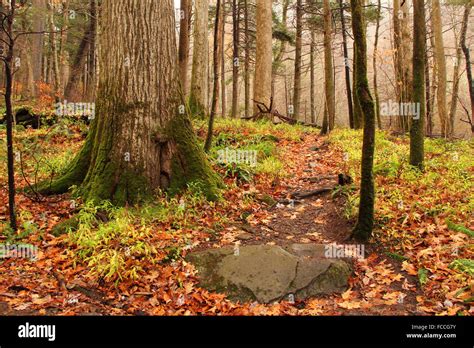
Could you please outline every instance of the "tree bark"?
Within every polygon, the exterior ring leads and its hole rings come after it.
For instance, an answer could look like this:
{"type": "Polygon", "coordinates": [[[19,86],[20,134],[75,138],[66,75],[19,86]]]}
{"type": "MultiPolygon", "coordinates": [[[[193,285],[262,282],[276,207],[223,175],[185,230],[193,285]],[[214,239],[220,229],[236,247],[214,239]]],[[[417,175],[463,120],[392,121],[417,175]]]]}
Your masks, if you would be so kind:
{"type": "Polygon", "coordinates": [[[180,107],[184,102],[179,83],[179,73],[175,32],[174,6],[172,0],[103,0],[102,5],[100,42],[100,67],[96,114],[84,146],[63,175],[51,184],[42,184],[40,191],[48,194],[65,192],[73,185],[77,185],[85,201],[109,200],[118,205],[131,204],[150,198],[160,189],[174,193],[194,182],[210,200],[217,197],[217,179],[197,141],[187,114],[180,107]]]}
{"type": "Polygon", "coordinates": [[[232,117],[236,119],[238,115],[239,79],[240,55],[239,57],[240,34],[240,8],[238,0],[233,0],[233,6],[232,10],[233,20],[233,62],[232,79],[233,77],[232,86],[232,117]]]}
{"type": "Polygon", "coordinates": [[[353,36],[356,42],[357,52],[356,51],[357,67],[357,83],[356,87],[359,100],[364,117],[364,124],[362,154],[361,167],[361,182],[359,211],[357,223],[353,231],[353,237],[361,242],[365,242],[369,240],[372,234],[374,219],[374,214],[375,192],[374,185],[373,168],[375,141],[375,120],[374,103],[369,88],[367,73],[367,48],[365,26],[362,8],[363,0],[351,0],[353,36]]]}
{"type": "Polygon", "coordinates": [[[312,124],[316,124],[316,114],[315,87],[315,48],[316,44],[315,40],[315,30],[311,28],[311,35],[310,58],[310,94],[311,122],[312,124]]]}
{"type": "Polygon", "coordinates": [[[377,60],[378,50],[379,32],[380,28],[381,6],[381,0],[377,0],[377,13],[375,38],[374,42],[373,65],[373,82],[374,88],[375,106],[377,123],[379,129],[382,129],[382,125],[380,111],[380,107],[378,90],[377,73],[377,60]]]}

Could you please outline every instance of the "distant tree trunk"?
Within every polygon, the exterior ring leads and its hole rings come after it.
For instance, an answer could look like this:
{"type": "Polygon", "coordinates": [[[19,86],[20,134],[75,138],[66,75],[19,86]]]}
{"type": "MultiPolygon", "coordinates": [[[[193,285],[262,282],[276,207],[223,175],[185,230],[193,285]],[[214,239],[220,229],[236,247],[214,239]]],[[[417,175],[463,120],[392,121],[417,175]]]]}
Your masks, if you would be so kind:
{"type": "Polygon", "coordinates": [[[245,6],[244,13],[245,47],[245,59],[244,76],[245,104],[245,117],[250,117],[250,49],[251,45],[250,41],[249,24],[249,18],[248,1],[244,0],[244,8],[245,6]]]}
{"type": "Polygon", "coordinates": [[[293,104],[293,108],[294,112],[293,117],[298,120],[300,112],[301,92],[301,85],[302,51],[302,33],[303,11],[303,0],[296,0],[296,30],[295,49],[294,72],[294,83],[293,104]]]}
{"type": "Polygon", "coordinates": [[[377,0],[377,13],[375,38],[374,42],[373,65],[373,73],[374,95],[375,99],[376,117],[379,130],[382,129],[382,125],[380,111],[380,107],[378,90],[377,75],[377,60],[378,50],[379,32],[380,28],[381,6],[381,0],[377,0]]]}
{"type": "Polygon", "coordinates": [[[190,107],[193,115],[203,118],[208,114],[208,96],[209,62],[208,58],[209,54],[208,31],[208,22],[209,0],[195,0],[194,23],[193,61],[192,72],[190,98],[190,107]]]}
{"type": "Polygon", "coordinates": [[[64,92],[64,98],[68,100],[73,99],[84,66],[86,61],[87,55],[92,41],[96,34],[96,24],[97,12],[95,0],[91,0],[90,5],[90,20],[89,25],[87,29],[82,38],[76,53],[73,64],[71,68],[69,79],[64,92]]]}
{"type": "Polygon", "coordinates": [[[39,191],[51,194],[65,192],[73,185],[79,186],[84,199],[94,201],[109,200],[118,205],[131,204],[153,196],[159,190],[169,190],[172,194],[192,182],[200,185],[202,192],[209,198],[216,198],[217,192],[216,186],[217,180],[196,138],[188,115],[180,113],[179,105],[184,102],[180,97],[179,74],[175,29],[175,14],[172,0],[103,0],[101,7],[100,54],[100,65],[96,115],[83,148],[70,165],[63,176],[53,182],[42,184],[39,191]]]}
{"type": "Polygon", "coordinates": [[[354,122],[354,114],[353,109],[352,96],[350,76],[350,67],[349,62],[347,40],[347,36],[344,9],[345,4],[344,4],[343,0],[339,0],[340,13],[341,21],[341,26],[343,42],[343,51],[344,59],[345,75],[346,91],[348,107],[349,117],[349,124],[351,129],[355,129],[354,122]]]}
{"type": "MultiPolygon", "coordinates": [[[[34,35],[30,35],[30,39],[32,43],[31,47],[32,51],[31,57],[32,57],[33,76],[35,83],[41,82],[42,78],[42,67],[44,64],[43,45],[44,47],[44,35],[40,34],[36,34],[34,35]]],[[[32,13],[32,32],[45,32],[46,5],[46,0],[32,0],[32,8],[36,9],[32,13]]],[[[38,95],[39,90],[36,90],[36,95],[38,95]]]]}
{"type": "Polygon", "coordinates": [[[448,136],[453,137],[454,136],[455,122],[457,108],[458,96],[459,98],[460,68],[461,60],[463,52],[462,47],[463,43],[462,43],[465,39],[467,31],[468,19],[469,15],[466,16],[466,11],[464,11],[463,19],[462,21],[459,41],[457,46],[455,59],[453,73],[453,86],[451,102],[449,116],[449,128],[450,132],[448,136]]]}
{"type": "Polygon", "coordinates": [[[233,6],[232,10],[233,20],[233,64],[232,79],[233,77],[232,86],[232,117],[236,119],[238,115],[239,79],[239,72],[240,60],[239,56],[240,34],[240,8],[238,0],[233,0],[233,6]]]}
{"type": "Polygon", "coordinates": [[[414,14],[413,23],[414,23],[413,44],[413,102],[418,104],[421,108],[418,116],[412,118],[410,132],[410,164],[417,167],[422,170],[424,159],[424,133],[425,111],[425,66],[426,44],[426,29],[425,4],[425,0],[414,1],[414,14]]]}
{"type": "MultiPolygon", "coordinates": [[[[276,95],[275,94],[275,86],[278,70],[279,68],[286,50],[286,42],[285,40],[281,40],[280,46],[278,52],[275,57],[275,59],[273,65],[274,66],[276,71],[273,72],[272,77],[272,96],[276,95]]],[[[282,0],[282,19],[281,23],[282,23],[283,30],[287,30],[288,8],[290,4],[290,0],[282,0]]]]}
{"type": "Polygon", "coordinates": [[[210,151],[212,145],[212,141],[214,120],[216,116],[217,112],[217,107],[219,96],[219,86],[221,66],[221,58],[223,49],[222,32],[224,30],[223,11],[222,0],[217,0],[216,7],[216,11],[214,31],[213,56],[213,68],[214,72],[213,81],[213,90],[211,110],[208,126],[208,131],[204,148],[206,152],[210,151]]]}
{"type": "MultiPolygon", "coordinates": [[[[395,76],[396,83],[395,86],[396,91],[395,91],[397,103],[401,104],[404,100],[404,94],[403,92],[404,88],[403,61],[402,56],[403,58],[402,32],[400,19],[403,14],[400,7],[400,0],[393,0],[393,36],[394,54],[395,76]]],[[[397,115],[397,126],[399,131],[404,132],[407,130],[404,127],[403,119],[402,115],[397,115]]]]}
{"type": "Polygon", "coordinates": [[[180,74],[180,80],[183,94],[186,96],[188,93],[189,86],[188,71],[189,62],[190,40],[191,23],[192,7],[192,0],[181,0],[180,9],[180,22],[179,43],[178,56],[180,74]]]}
{"type": "MultiPolygon", "coordinates": [[[[409,9],[410,7],[409,0],[402,1],[403,4],[402,9],[403,17],[401,21],[401,33],[402,55],[401,59],[402,63],[402,96],[403,102],[412,102],[412,88],[413,84],[412,77],[412,68],[411,64],[407,64],[404,62],[409,62],[413,58],[411,45],[413,41],[411,36],[410,29],[410,13],[409,9]]],[[[410,118],[407,114],[400,117],[402,124],[402,128],[404,132],[408,132],[410,128],[410,118]]]]}
{"type": "Polygon", "coordinates": [[[367,47],[364,21],[362,8],[363,0],[351,0],[353,34],[357,49],[356,57],[357,61],[357,83],[356,87],[364,117],[364,125],[361,168],[361,182],[359,210],[357,223],[353,231],[353,237],[357,240],[364,242],[368,241],[372,234],[374,219],[374,208],[375,196],[373,170],[373,166],[375,142],[375,120],[374,103],[369,88],[367,73],[367,47]]]}
{"type": "Polygon", "coordinates": [[[435,57],[437,68],[437,95],[438,113],[440,121],[441,131],[442,136],[446,137],[450,133],[449,126],[447,109],[446,98],[447,83],[446,62],[444,47],[440,2],[439,0],[432,0],[432,25],[435,44],[435,57]]]}
{"type": "Polygon", "coordinates": [[[328,119],[328,132],[334,130],[335,118],[335,105],[334,82],[334,75],[332,51],[332,20],[330,4],[329,0],[323,0],[324,24],[324,45],[325,67],[325,95],[326,107],[328,119]]]}
{"type": "MultiPolygon", "coordinates": [[[[461,44],[463,52],[465,57],[466,67],[466,73],[470,98],[471,106],[471,130],[474,134],[474,87],[472,73],[470,51],[466,44],[466,37],[465,33],[461,38],[461,44]]],[[[464,18],[467,25],[469,17],[473,4],[471,3],[465,5],[464,18]]]]}
{"type": "Polygon", "coordinates": [[[56,28],[54,22],[54,7],[53,2],[54,1],[50,0],[48,4],[49,12],[50,10],[49,17],[49,28],[50,34],[49,32],[50,37],[51,53],[53,67],[54,85],[54,94],[57,101],[60,97],[60,85],[61,87],[60,81],[59,62],[57,42],[56,35],[56,28]]]}
{"type": "MultiPolygon", "coordinates": [[[[269,105],[271,97],[272,63],[272,0],[258,0],[256,6],[256,57],[254,83],[254,100],[269,105]]],[[[254,104],[254,113],[258,113],[258,108],[254,104]]]]}
{"type": "Polygon", "coordinates": [[[315,34],[315,30],[311,28],[311,34],[310,57],[310,92],[311,122],[312,124],[316,124],[316,115],[315,111],[316,106],[315,97],[315,49],[316,45],[315,34]]]}

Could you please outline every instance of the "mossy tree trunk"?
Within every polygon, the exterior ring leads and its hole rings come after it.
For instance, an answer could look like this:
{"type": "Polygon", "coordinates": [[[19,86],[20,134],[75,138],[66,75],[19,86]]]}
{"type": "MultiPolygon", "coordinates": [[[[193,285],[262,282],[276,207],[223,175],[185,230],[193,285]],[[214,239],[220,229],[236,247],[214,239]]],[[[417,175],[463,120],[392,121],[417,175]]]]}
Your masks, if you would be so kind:
{"type": "Polygon", "coordinates": [[[418,0],[414,2],[414,11],[413,58],[413,102],[420,104],[420,114],[412,120],[410,132],[410,164],[423,170],[424,152],[424,134],[425,112],[426,103],[425,98],[425,65],[426,43],[426,30],[425,7],[424,0],[418,0]]]}
{"type": "Polygon", "coordinates": [[[367,73],[367,48],[365,27],[362,9],[363,5],[363,0],[351,0],[353,34],[357,49],[356,56],[357,75],[356,78],[357,84],[355,87],[364,118],[363,142],[361,168],[361,180],[360,199],[358,219],[357,223],[353,231],[353,237],[357,240],[364,242],[368,240],[372,234],[374,219],[374,212],[375,192],[374,185],[373,168],[375,141],[375,116],[374,103],[369,88],[367,73]]]}
{"type": "Polygon", "coordinates": [[[86,200],[109,200],[119,205],[138,202],[149,197],[158,189],[176,191],[190,182],[199,182],[205,194],[211,199],[217,197],[217,181],[203,152],[199,147],[187,114],[183,111],[184,103],[179,84],[179,67],[176,55],[175,20],[172,0],[104,0],[102,4],[102,20],[99,82],[96,106],[96,116],[85,144],[64,175],[41,191],[48,193],[63,193],[73,185],[80,185],[80,191],[86,200]]]}
{"type": "Polygon", "coordinates": [[[329,0],[323,0],[324,26],[324,54],[325,86],[325,93],[326,107],[328,118],[328,130],[331,131],[334,129],[335,119],[335,105],[334,72],[333,66],[332,43],[332,17],[330,4],[329,0]]]}

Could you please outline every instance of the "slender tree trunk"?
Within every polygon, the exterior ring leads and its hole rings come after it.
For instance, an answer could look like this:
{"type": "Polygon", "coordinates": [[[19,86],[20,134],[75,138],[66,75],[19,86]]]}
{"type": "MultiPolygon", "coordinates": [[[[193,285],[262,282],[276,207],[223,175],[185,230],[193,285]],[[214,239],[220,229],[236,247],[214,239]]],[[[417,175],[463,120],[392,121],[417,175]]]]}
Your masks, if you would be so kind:
{"type": "Polygon", "coordinates": [[[419,114],[411,120],[410,136],[410,164],[423,170],[424,154],[424,133],[425,111],[425,66],[426,44],[426,29],[425,4],[425,0],[418,0],[414,2],[414,14],[413,23],[414,23],[413,44],[413,102],[419,105],[419,114]]]}
{"type": "Polygon", "coordinates": [[[203,118],[208,114],[208,92],[209,70],[209,62],[208,58],[209,54],[208,31],[208,22],[209,0],[195,0],[194,23],[193,60],[190,99],[190,107],[193,115],[203,118]]]}
{"type": "MultiPolygon", "coordinates": [[[[254,83],[254,100],[265,104],[268,106],[270,104],[271,94],[272,66],[272,0],[257,0],[256,19],[256,57],[254,83]]],[[[258,113],[258,108],[254,104],[254,114],[258,113]]]]}
{"type": "Polygon", "coordinates": [[[14,119],[12,103],[13,75],[13,65],[15,46],[13,26],[15,17],[16,0],[10,0],[10,9],[7,11],[3,26],[5,32],[7,37],[6,41],[7,49],[4,60],[5,76],[5,100],[6,114],[7,148],[7,161],[8,183],[8,194],[10,226],[14,231],[17,231],[16,207],[15,202],[15,195],[14,160],[13,135],[13,121],[14,119]]]}
{"type": "Polygon", "coordinates": [[[343,43],[343,51],[344,61],[345,75],[346,91],[348,107],[349,117],[349,124],[351,129],[355,129],[354,122],[354,116],[352,98],[351,84],[350,75],[350,68],[348,52],[347,40],[347,36],[344,9],[345,4],[344,4],[343,0],[339,0],[340,12],[343,43]]]}
{"type": "Polygon", "coordinates": [[[440,121],[441,131],[442,136],[446,137],[450,132],[449,127],[447,107],[446,98],[447,82],[446,61],[444,49],[444,41],[443,37],[441,13],[440,0],[432,0],[432,23],[435,45],[435,56],[437,68],[437,93],[438,113],[440,121]]]}
{"type": "Polygon", "coordinates": [[[374,43],[373,64],[373,75],[374,95],[375,99],[376,117],[379,130],[382,129],[382,125],[380,111],[380,107],[378,90],[377,75],[377,60],[378,50],[379,32],[380,28],[381,6],[381,0],[377,0],[377,13],[375,39],[374,43]]]}
{"type": "Polygon", "coordinates": [[[311,28],[311,35],[310,58],[310,94],[311,122],[312,124],[316,124],[316,117],[315,110],[316,106],[315,95],[315,48],[316,44],[315,39],[315,30],[311,28]]]}
{"type": "Polygon", "coordinates": [[[245,117],[250,117],[250,49],[251,45],[250,41],[249,24],[249,19],[248,0],[244,0],[244,8],[245,6],[244,13],[245,47],[245,59],[244,76],[245,104],[245,117]]]}
{"type": "Polygon", "coordinates": [[[212,141],[214,121],[217,113],[217,107],[219,96],[219,88],[220,74],[221,66],[220,66],[223,47],[222,34],[221,34],[224,29],[223,12],[222,0],[217,0],[216,7],[215,25],[214,29],[213,58],[213,68],[214,72],[213,81],[213,90],[211,111],[208,126],[208,131],[204,148],[206,152],[210,151],[212,145],[212,141]]]}
{"type": "MultiPolygon", "coordinates": [[[[426,133],[429,135],[433,134],[432,133],[433,127],[432,114],[431,85],[430,78],[430,74],[428,54],[428,49],[426,49],[425,52],[425,82],[426,104],[426,133]]],[[[427,46],[427,38],[425,38],[425,46],[427,46]]]]}
{"type": "Polygon", "coordinates": [[[365,26],[362,8],[363,0],[351,0],[353,36],[356,42],[357,51],[356,55],[357,63],[357,83],[356,87],[364,117],[364,125],[362,155],[361,168],[361,185],[359,209],[358,220],[353,232],[353,237],[362,242],[368,241],[372,234],[374,219],[374,211],[375,195],[373,171],[373,166],[375,142],[375,120],[374,103],[369,88],[367,73],[367,48],[365,26]]]}
{"type": "Polygon", "coordinates": [[[184,100],[180,91],[175,26],[174,6],[172,0],[103,0],[101,5],[100,58],[100,70],[96,114],[85,144],[63,176],[53,182],[41,185],[40,191],[46,193],[62,193],[73,185],[79,186],[84,199],[95,201],[108,200],[120,205],[137,202],[152,197],[159,190],[167,190],[173,194],[190,183],[196,183],[208,198],[217,198],[217,179],[197,141],[188,114],[180,112],[184,100]]]}
{"type": "Polygon", "coordinates": [[[188,71],[189,60],[190,42],[191,20],[192,8],[192,0],[181,0],[180,9],[180,24],[179,43],[178,56],[180,75],[180,80],[183,93],[186,96],[188,93],[189,86],[188,71]]]}
{"type": "Polygon", "coordinates": [[[353,93],[352,97],[353,101],[354,121],[354,129],[358,129],[362,128],[363,124],[363,114],[357,88],[358,83],[357,79],[359,75],[357,72],[358,68],[357,63],[357,43],[358,42],[354,41],[353,50],[353,93]]]}
{"type": "Polygon", "coordinates": [[[232,117],[236,119],[238,115],[239,79],[239,69],[240,63],[239,53],[240,37],[240,8],[238,0],[233,0],[233,57],[233,64],[232,79],[233,77],[232,86],[232,117]]]}
{"type": "MultiPolygon", "coordinates": [[[[43,52],[44,40],[44,35],[40,34],[34,34],[29,38],[32,42],[32,57],[33,77],[36,84],[42,80],[42,67],[44,64],[44,56],[43,52]]],[[[45,21],[47,10],[46,1],[48,0],[32,0],[32,6],[35,10],[32,14],[32,28],[33,32],[45,32],[45,27],[46,21],[45,21]]],[[[38,89],[35,94],[38,95],[38,89]]]]}
{"type": "Polygon", "coordinates": [[[454,137],[455,122],[459,92],[460,74],[460,65],[463,52],[462,47],[466,37],[468,22],[469,15],[466,16],[466,11],[464,11],[463,20],[462,20],[460,36],[455,58],[453,73],[453,88],[450,108],[449,117],[449,131],[450,129],[449,137],[454,137]]]}
{"type": "MultiPolygon", "coordinates": [[[[474,85],[472,75],[470,51],[466,44],[466,36],[465,34],[461,36],[461,44],[465,59],[466,65],[466,73],[470,98],[471,106],[471,129],[474,134],[474,85]]],[[[471,3],[465,5],[464,16],[465,21],[467,26],[469,19],[469,15],[471,11],[473,5],[471,1],[471,3]]]]}
{"type": "Polygon", "coordinates": [[[293,118],[298,119],[300,115],[301,89],[302,61],[302,47],[303,7],[303,0],[296,0],[296,31],[295,48],[294,81],[293,106],[294,113],[293,118]]]}
{"type": "Polygon", "coordinates": [[[328,131],[332,131],[334,129],[335,119],[335,105],[334,82],[333,55],[332,57],[332,20],[330,4],[329,0],[323,0],[324,22],[324,45],[325,67],[325,95],[326,107],[328,119],[328,131]]]}
{"type": "Polygon", "coordinates": [[[225,50],[224,46],[225,42],[225,35],[226,13],[226,0],[222,0],[222,10],[223,16],[222,20],[223,26],[220,34],[221,36],[222,47],[220,59],[221,59],[220,65],[221,69],[220,81],[221,85],[221,116],[224,118],[227,114],[227,102],[226,79],[226,67],[225,50]]]}

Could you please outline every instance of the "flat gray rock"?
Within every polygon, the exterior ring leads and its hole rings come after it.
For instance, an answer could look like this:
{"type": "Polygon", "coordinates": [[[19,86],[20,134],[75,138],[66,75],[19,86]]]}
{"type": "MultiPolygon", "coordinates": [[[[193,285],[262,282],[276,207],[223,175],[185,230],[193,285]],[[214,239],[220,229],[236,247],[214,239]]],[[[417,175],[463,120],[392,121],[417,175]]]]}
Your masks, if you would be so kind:
{"type": "Polygon", "coordinates": [[[237,252],[232,248],[211,249],[189,254],[186,259],[197,267],[201,286],[211,291],[226,293],[230,299],[243,302],[252,301],[267,303],[287,299],[292,295],[297,299],[303,299],[319,295],[342,292],[348,287],[348,279],[352,271],[348,262],[341,259],[329,259],[324,256],[324,245],[302,244],[294,244],[285,248],[267,245],[257,245],[240,247],[237,252]]]}

